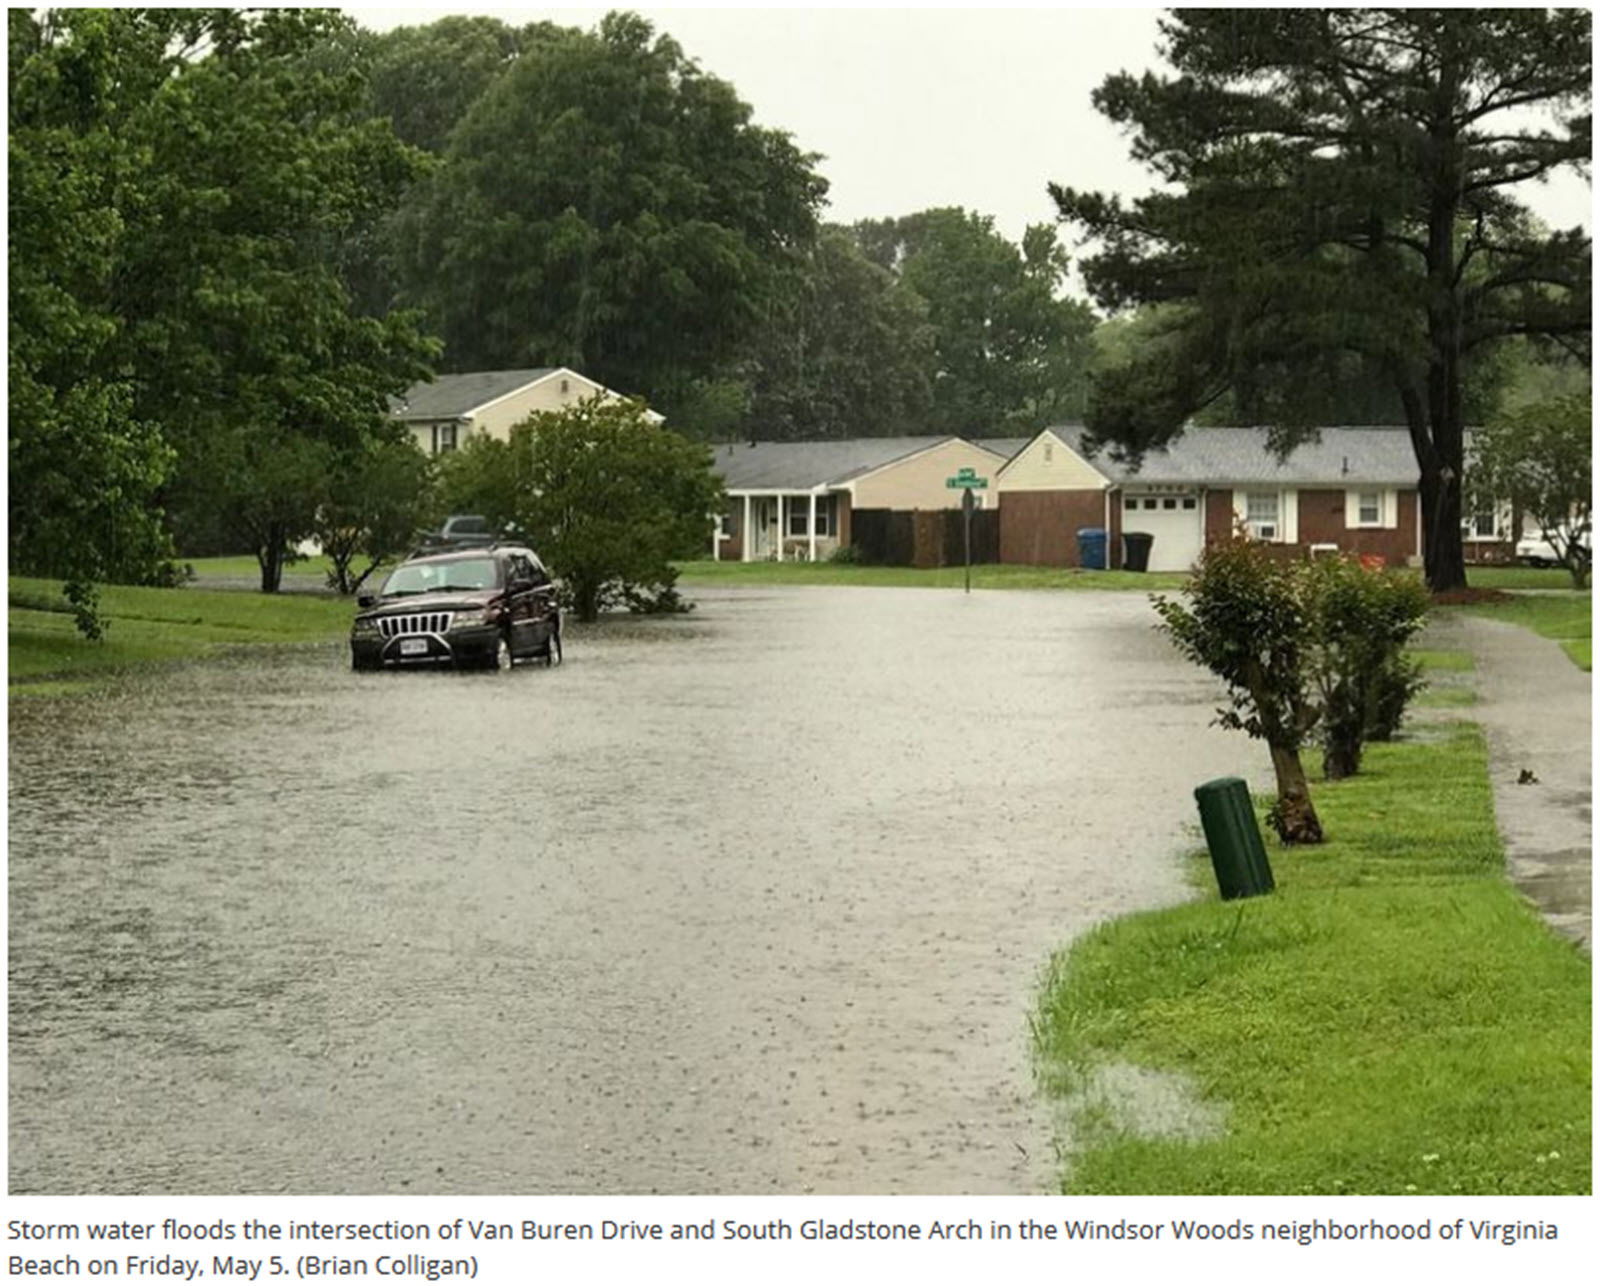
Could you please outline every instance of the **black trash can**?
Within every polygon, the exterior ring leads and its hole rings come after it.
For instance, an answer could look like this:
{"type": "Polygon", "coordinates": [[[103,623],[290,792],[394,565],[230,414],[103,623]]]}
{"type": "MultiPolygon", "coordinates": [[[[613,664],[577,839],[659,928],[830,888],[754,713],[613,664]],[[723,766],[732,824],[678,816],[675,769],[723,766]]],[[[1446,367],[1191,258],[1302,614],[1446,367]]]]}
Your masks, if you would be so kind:
{"type": "Polygon", "coordinates": [[[1275,885],[1246,783],[1238,777],[1225,777],[1204,783],[1194,790],[1221,897],[1224,901],[1273,892],[1275,885]]]}
{"type": "Polygon", "coordinates": [[[1080,567],[1086,569],[1105,570],[1107,566],[1107,552],[1108,542],[1106,528],[1080,528],[1076,531],[1080,567]]]}
{"type": "Polygon", "coordinates": [[[1147,572],[1153,541],[1153,534],[1141,532],[1125,532],[1123,536],[1124,554],[1124,570],[1138,572],[1147,572]]]}

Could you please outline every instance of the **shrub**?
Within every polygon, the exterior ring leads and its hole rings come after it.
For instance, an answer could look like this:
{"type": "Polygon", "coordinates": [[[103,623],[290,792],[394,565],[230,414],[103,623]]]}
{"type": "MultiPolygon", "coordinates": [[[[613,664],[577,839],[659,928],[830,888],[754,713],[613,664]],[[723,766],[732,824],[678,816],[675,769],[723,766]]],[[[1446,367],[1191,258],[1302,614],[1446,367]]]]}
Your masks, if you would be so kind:
{"type": "Polygon", "coordinates": [[[1429,606],[1428,592],[1415,575],[1366,569],[1353,559],[1327,559],[1303,566],[1310,638],[1311,673],[1321,708],[1320,728],[1324,773],[1332,781],[1358,772],[1364,743],[1375,727],[1393,734],[1410,698],[1421,685],[1419,668],[1404,656],[1404,646],[1423,626],[1429,606]]]}
{"type": "Polygon", "coordinates": [[[1185,656],[1224,679],[1230,704],[1218,711],[1221,726],[1238,729],[1267,742],[1277,782],[1277,799],[1269,819],[1284,843],[1321,843],[1322,834],[1299,753],[1320,716],[1311,679],[1310,631],[1304,565],[1282,562],[1264,545],[1238,535],[1205,549],[1185,590],[1188,604],[1160,596],[1153,598],[1164,629],[1185,656]]]}

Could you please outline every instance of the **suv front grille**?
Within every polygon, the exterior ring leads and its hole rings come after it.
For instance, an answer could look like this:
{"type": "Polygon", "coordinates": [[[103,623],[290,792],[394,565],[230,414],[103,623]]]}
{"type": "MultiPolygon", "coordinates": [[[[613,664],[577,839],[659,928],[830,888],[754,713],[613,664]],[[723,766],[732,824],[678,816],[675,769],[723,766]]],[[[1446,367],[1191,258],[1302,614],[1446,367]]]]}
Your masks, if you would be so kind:
{"type": "Polygon", "coordinates": [[[433,612],[379,617],[379,626],[382,636],[387,639],[401,636],[435,634],[442,635],[449,630],[453,614],[449,612],[433,612]]]}

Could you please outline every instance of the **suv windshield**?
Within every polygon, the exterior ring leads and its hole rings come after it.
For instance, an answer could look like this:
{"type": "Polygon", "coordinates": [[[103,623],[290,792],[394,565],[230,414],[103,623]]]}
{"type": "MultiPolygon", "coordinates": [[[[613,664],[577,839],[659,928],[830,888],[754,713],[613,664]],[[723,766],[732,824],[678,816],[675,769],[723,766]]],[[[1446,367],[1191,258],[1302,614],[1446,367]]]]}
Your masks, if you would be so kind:
{"type": "Polygon", "coordinates": [[[383,590],[384,595],[418,594],[454,590],[478,590],[496,587],[498,582],[495,560],[491,558],[475,558],[440,562],[420,562],[403,565],[391,574],[383,590]]]}

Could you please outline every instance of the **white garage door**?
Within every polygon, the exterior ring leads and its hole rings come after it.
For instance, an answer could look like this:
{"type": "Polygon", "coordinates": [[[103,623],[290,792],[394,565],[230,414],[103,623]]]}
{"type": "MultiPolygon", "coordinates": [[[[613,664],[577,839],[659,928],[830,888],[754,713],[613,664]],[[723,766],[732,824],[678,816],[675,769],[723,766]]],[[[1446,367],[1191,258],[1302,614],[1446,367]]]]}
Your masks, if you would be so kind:
{"type": "Polygon", "coordinates": [[[1197,559],[1203,546],[1203,510],[1198,493],[1178,494],[1125,493],[1123,499],[1122,532],[1148,532],[1153,538],[1149,567],[1150,571],[1185,571],[1197,559]]]}

